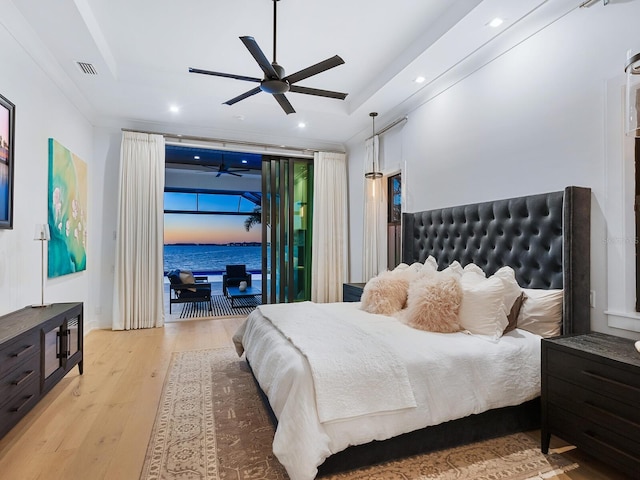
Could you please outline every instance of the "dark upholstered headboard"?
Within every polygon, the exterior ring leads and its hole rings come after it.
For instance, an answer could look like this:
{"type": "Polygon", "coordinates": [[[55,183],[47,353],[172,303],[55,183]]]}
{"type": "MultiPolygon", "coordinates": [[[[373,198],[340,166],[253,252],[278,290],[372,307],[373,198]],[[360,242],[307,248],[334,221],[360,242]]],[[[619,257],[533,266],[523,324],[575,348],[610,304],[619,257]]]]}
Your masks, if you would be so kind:
{"type": "Polygon", "coordinates": [[[504,265],[514,269],[519,284],[525,288],[564,289],[563,334],[590,332],[589,290],[590,286],[590,188],[568,187],[563,191],[459,206],[414,213],[403,213],[403,263],[423,262],[430,254],[436,259],[441,270],[456,260],[463,266],[474,262],[490,275],[504,265]]]}

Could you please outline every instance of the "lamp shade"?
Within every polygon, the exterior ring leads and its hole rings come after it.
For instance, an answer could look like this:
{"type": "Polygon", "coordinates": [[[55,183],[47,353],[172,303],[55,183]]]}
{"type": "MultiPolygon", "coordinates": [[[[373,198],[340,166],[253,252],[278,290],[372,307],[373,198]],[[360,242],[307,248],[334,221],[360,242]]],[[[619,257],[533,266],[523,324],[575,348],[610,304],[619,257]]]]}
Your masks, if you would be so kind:
{"type": "Polygon", "coordinates": [[[625,124],[625,131],[628,136],[640,137],[640,120],[639,116],[640,106],[640,52],[633,52],[630,50],[627,54],[627,62],[625,67],[626,77],[626,91],[625,114],[626,119],[625,124]]]}
{"type": "Polygon", "coordinates": [[[50,239],[50,234],[49,225],[47,224],[36,224],[35,227],[34,236],[34,240],[45,241],[49,241],[50,239]]]}

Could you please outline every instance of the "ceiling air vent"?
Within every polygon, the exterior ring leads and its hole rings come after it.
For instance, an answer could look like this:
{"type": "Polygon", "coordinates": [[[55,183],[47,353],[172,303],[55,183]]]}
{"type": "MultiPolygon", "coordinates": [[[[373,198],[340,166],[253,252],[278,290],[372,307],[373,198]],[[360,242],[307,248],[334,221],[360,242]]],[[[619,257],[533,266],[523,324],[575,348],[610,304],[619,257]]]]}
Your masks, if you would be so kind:
{"type": "Polygon", "coordinates": [[[89,63],[81,62],[78,61],[77,64],[83,73],[89,75],[97,75],[97,72],[98,73],[93,65],[89,63]]]}

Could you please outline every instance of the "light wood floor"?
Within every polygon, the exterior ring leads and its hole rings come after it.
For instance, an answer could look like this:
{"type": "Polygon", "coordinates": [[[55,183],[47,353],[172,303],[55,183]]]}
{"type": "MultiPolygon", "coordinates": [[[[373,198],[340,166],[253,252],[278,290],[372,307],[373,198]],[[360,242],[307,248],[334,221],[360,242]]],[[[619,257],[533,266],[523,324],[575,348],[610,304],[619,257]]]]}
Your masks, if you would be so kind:
{"type": "MultiPolygon", "coordinates": [[[[243,318],[186,321],[165,324],[165,328],[119,332],[100,330],[90,332],[85,339],[84,376],[80,376],[76,367],[15,427],[0,442],[0,478],[9,480],[103,480],[137,480],[140,474],[170,357],[173,352],[230,346],[232,336],[243,318]]],[[[625,478],[610,470],[598,462],[573,450],[563,454],[582,465],[579,469],[552,478],[566,480],[616,480],[625,478]]],[[[565,444],[554,438],[551,447],[560,447],[565,444]]],[[[534,438],[540,433],[532,431],[534,438]]]]}

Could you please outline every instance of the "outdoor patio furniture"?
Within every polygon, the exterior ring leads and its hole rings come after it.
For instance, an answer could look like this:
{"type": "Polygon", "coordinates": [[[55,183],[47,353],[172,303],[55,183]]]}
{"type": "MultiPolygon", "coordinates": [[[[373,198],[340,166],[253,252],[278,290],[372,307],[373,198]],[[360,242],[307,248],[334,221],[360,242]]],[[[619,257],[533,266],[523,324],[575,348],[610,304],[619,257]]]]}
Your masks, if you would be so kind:
{"type": "Polygon", "coordinates": [[[223,275],[222,283],[223,293],[226,296],[228,296],[227,287],[232,286],[238,287],[241,281],[247,281],[247,287],[251,287],[251,274],[246,272],[246,265],[226,265],[226,271],[223,275]]]}
{"type": "Polygon", "coordinates": [[[209,311],[213,311],[211,295],[211,284],[206,276],[200,276],[194,277],[192,273],[188,271],[177,270],[173,270],[167,273],[170,283],[169,313],[171,314],[171,306],[175,303],[200,303],[207,302],[209,311]]]}

